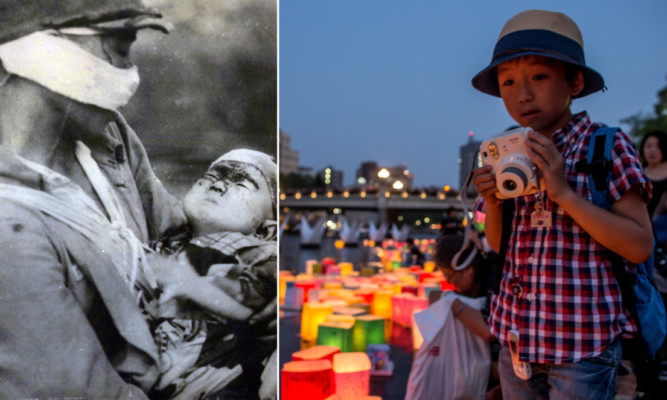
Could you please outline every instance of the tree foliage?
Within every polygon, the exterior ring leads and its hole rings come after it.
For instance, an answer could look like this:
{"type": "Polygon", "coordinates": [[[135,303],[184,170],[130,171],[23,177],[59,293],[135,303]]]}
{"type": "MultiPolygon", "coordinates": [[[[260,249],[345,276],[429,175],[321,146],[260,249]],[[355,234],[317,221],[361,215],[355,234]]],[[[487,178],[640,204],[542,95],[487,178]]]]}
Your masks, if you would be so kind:
{"type": "Polygon", "coordinates": [[[638,139],[642,138],[647,133],[654,130],[661,130],[667,132],[667,85],[658,92],[658,101],[654,106],[653,114],[642,114],[641,112],[623,119],[622,118],[621,122],[630,126],[629,134],[638,139]]]}

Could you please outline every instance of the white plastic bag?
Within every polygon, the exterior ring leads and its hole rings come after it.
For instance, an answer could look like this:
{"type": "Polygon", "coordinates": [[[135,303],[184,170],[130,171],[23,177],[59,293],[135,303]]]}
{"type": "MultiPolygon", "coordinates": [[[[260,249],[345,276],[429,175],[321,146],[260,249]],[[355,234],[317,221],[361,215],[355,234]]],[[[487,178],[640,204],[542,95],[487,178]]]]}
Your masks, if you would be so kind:
{"type": "Polygon", "coordinates": [[[414,315],[415,322],[424,341],[415,356],[409,377],[405,400],[462,399],[484,399],[487,388],[491,363],[490,344],[471,332],[451,313],[451,305],[456,297],[467,305],[479,310],[486,304],[486,297],[471,299],[451,292],[441,298],[426,309],[414,315]]]}

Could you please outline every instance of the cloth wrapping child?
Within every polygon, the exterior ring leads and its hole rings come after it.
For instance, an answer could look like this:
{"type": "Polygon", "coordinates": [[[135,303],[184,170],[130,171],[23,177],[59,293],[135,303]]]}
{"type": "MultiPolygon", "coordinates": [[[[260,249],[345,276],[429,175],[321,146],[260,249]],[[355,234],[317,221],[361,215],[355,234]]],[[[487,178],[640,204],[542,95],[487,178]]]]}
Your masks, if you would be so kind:
{"type": "Polygon", "coordinates": [[[156,395],[178,399],[197,398],[215,393],[233,382],[234,389],[258,395],[262,372],[268,359],[276,347],[276,334],[270,323],[250,324],[248,318],[267,307],[276,296],[277,226],[275,215],[276,164],[267,154],[247,149],[236,149],[227,153],[211,164],[206,174],[195,183],[184,199],[184,207],[190,226],[177,232],[170,232],[154,246],[160,255],[170,255],[169,262],[162,259],[154,263],[161,292],[159,301],[155,305],[155,338],[160,351],[161,377],[155,389],[156,395]]]}

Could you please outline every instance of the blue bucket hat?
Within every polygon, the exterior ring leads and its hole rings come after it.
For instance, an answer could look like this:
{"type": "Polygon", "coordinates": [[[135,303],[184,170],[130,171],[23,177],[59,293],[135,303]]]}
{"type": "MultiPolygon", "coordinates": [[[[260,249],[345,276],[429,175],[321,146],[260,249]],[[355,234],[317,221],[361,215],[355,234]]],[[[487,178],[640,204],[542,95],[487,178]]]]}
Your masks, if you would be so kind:
{"type": "Polygon", "coordinates": [[[586,66],[583,48],[583,39],[580,31],[575,22],[566,15],[562,13],[539,10],[527,10],[516,15],[509,20],[502,29],[494,49],[493,56],[490,64],[472,79],[472,85],[477,89],[492,96],[500,97],[496,73],[496,67],[502,63],[518,57],[532,55],[553,58],[579,67],[584,75],[584,89],[574,98],[580,98],[605,88],[602,76],[594,70],[586,66]]]}

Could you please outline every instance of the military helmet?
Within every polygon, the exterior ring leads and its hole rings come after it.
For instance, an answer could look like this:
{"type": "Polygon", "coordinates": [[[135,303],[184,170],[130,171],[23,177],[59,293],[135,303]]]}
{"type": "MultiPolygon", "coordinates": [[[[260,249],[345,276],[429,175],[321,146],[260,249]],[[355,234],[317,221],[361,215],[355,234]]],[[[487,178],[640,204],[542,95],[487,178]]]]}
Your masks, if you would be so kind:
{"type": "Polygon", "coordinates": [[[141,0],[0,0],[0,44],[37,31],[53,28],[92,26],[104,29],[129,29],[152,28],[168,32],[169,24],[158,20],[161,16],[160,12],[144,5],[141,0]]]}

